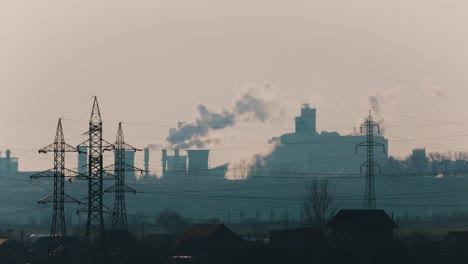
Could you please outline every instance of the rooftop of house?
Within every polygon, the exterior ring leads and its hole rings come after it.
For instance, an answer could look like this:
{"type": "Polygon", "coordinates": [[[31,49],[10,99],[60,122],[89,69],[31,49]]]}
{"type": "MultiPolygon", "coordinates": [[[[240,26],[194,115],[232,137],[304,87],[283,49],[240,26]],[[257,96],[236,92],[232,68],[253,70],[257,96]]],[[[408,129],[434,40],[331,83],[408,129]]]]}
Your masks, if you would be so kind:
{"type": "Polygon", "coordinates": [[[329,228],[335,228],[339,226],[346,226],[364,228],[397,228],[398,226],[388,214],[383,210],[356,209],[342,209],[330,220],[326,227],[329,228]]]}
{"type": "Polygon", "coordinates": [[[241,242],[242,238],[228,228],[222,224],[194,224],[188,229],[176,240],[180,243],[191,241],[197,241],[204,240],[216,235],[221,235],[234,237],[240,240],[241,242]]]}
{"type": "Polygon", "coordinates": [[[468,244],[468,231],[453,231],[449,233],[443,238],[442,242],[452,239],[456,241],[457,243],[461,243],[468,244]]]}

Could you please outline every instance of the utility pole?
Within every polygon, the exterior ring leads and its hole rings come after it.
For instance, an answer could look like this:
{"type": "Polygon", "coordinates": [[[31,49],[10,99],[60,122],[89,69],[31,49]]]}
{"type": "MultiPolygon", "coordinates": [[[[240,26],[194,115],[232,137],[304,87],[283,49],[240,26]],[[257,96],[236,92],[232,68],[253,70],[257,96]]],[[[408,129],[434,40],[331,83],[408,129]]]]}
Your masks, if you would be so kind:
{"type": "Polygon", "coordinates": [[[39,150],[39,153],[54,152],[54,168],[34,175],[30,176],[31,179],[43,178],[48,177],[52,177],[54,182],[54,193],[38,201],[39,204],[53,203],[53,213],[50,233],[49,256],[57,256],[62,254],[66,248],[66,233],[65,206],[65,202],[71,202],[80,203],[79,201],[65,194],[64,187],[65,177],[72,177],[77,175],[78,173],[65,168],[65,152],[78,152],[78,149],[65,143],[61,120],[59,118],[56,133],[54,143],[46,147],[39,150]]]}
{"type": "Polygon", "coordinates": [[[115,199],[113,212],[112,217],[112,231],[128,231],[127,216],[126,209],[125,196],[125,192],[133,192],[135,195],[136,191],[125,184],[125,171],[139,171],[142,173],[145,171],[126,164],[125,155],[126,151],[140,151],[140,149],[137,149],[125,143],[123,131],[121,122],[119,125],[115,144],[112,147],[104,149],[106,150],[113,149],[115,154],[114,175],[115,181],[115,185],[104,191],[107,192],[115,192],[115,199]]]}
{"type": "Polygon", "coordinates": [[[380,133],[380,128],[378,123],[374,122],[370,110],[369,115],[365,122],[361,126],[361,135],[364,127],[366,129],[367,139],[366,141],[356,145],[356,155],[358,152],[358,147],[367,147],[367,160],[360,166],[361,173],[364,166],[366,169],[365,187],[364,204],[365,209],[376,209],[375,184],[374,178],[375,174],[374,167],[378,167],[380,173],[380,164],[374,160],[374,152],[373,154],[374,147],[382,147],[385,154],[385,145],[381,143],[375,142],[373,138],[374,134],[374,127],[378,127],[377,128],[378,133],[380,133]]]}

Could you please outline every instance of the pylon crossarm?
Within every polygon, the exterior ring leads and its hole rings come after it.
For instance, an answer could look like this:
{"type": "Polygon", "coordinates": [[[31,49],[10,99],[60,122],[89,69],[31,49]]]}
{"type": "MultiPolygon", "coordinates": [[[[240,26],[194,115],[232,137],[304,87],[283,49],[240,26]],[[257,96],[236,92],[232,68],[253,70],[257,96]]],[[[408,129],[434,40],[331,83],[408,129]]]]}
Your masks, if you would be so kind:
{"type": "Polygon", "coordinates": [[[144,170],[139,168],[126,164],[124,164],[125,168],[123,169],[126,171],[140,171],[138,172],[143,173],[146,171],[144,170]]]}
{"type": "Polygon", "coordinates": [[[65,203],[71,203],[84,204],[84,202],[82,202],[66,194],[64,196],[65,199],[64,200],[65,203]]]}
{"type": "Polygon", "coordinates": [[[124,185],[124,192],[128,192],[136,194],[138,191],[132,188],[127,185],[124,185]]]}
{"type": "Polygon", "coordinates": [[[103,213],[112,213],[113,210],[109,207],[105,205],[103,205],[103,210],[104,208],[103,213]]]}
{"type": "MultiPolygon", "coordinates": [[[[138,191],[132,188],[127,185],[124,185],[123,188],[123,192],[127,192],[134,193],[134,194],[138,193],[138,191]]],[[[109,193],[117,192],[116,191],[116,186],[114,185],[112,186],[111,186],[104,191],[104,192],[109,193]]]]}
{"type": "MultiPolygon", "coordinates": [[[[75,212],[78,214],[81,213],[86,213],[89,211],[85,208],[81,208],[75,212]]],[[[107,206],[103,205],[103,208],[106,210],[103,210],[103,213],[109,213],[113,211],[107,206]]],[[[81,205],[85,205],[86,207],[87,203],[79,201],[81,205]]],[[[88,199],[88,197],[84,198],[83,197],[83,201],[85,199],[88,199]]]]}
{"type": "MultiPolygon", "coordinates": [[[[77,180],[88,180],[89,177],[87,172],[85,173],[80,173],[76,172],[73,176],[69,177],[68,180],[70,182],[77,180]]],[[[87,169],[87,164],[86,167],[87,169]]]]}
{"type": "Polygon", "coordinates": [[[64,152],[80,152],[77,147],[72,146],[66,143],[65,142],[64,152]]]}
{"type": "MultiPolygon", "coordinates": [[[[79,149],[79,147],[87,147],[89,144],[88,145],[89,139],[86,139],[86,140],[77,145],[76,148],[79,149]]],[[[89,132],[87,132],[82,135],[89,135],[89,132]]],[[[87,153],[81,152],[79,152],[85,154],[87,153]]]]}
{"type": "Polygon", "coordinates": [[[46,204],[53,201],[53,195],[50,194],[46,196],[47,197],[41,198],[39,201],[38,199],[38,204],[46,204]]]}
{"type": "Polygon", "coordinates": [[[115,147],[112,145],[109,146],[109,145],[103,148],[104,153],[106,151],[111,151],[115,150],[115,147]]]}
{"type": "Polygon", "coordinates": [[[364,142],[357,144],[356,147],[365,147],[369,146],[367,142],[364,142]]]}
{"type": "Polygon", "coordinates": [[[368,145],[368,143],[366,142],[362,142],[356,145],[355,146],[355,152],[357,155],[358,151],[358,148],[361,147],[367,147],[368,145]]]}
{"type": "Polygon", "coordinates": [[[55,146],[57,144],[53,143],[49,145],[39,150],[38,149],[38,153],[42,154],[50,152],[54,152],[55,146]]]}
{"type": "Polygon", "coordinates": [[[67,178],[75,178],[82,174],[80,174],[77,172],[76,171],[64,168],[63,171],[64,169],[64,177],[67,178]]]}
{"type": "Polygon", "coordinates": [[[123,149],[121,150],[129,150],[137,152],[135,151],[141,151],[143,150],[134,147],[126,143],[123,144],[123,149]]]}
{"type": "MultiPolygon", "coordinates": [[[[115,176],[114,174],[116,166],[115,164],[111,164],[113,165],[109,165],[103,168],[103,173],[104,173],[113,177],[115,176]]],[[[145,170],[139,168],[126,164],[124,164],[124,170],[125,172],[132,171],[138,171],[142,173],[146,172],[145,171],[145,170]]]]}
{"type": "Polygon", "coordinates": [[[34,174],[30,176],[30,179],[47,178],[55,177],[54,176],[55,174],[54,169],[50,169],[39,173],[34,174]]]}
{"type": "Polygon", "coordinates": [[[386,146],[384,144],[377,142],[374,141],[373,144],[373,146],[386,146]]]}
{"type": "Polygon", "coordinates": [[[102,140],[103,145],[102,148],[103,146],[103,151],[113,151],[115,149],[115,145],[114,144],[107,141],[103,139],[102,140]]]}
{"type": "Polygon", "coordinates": [[[105,190],[103,191],[106,193],[110,193],[115,192],[116,188],[114,184],[113,186],[111,186],[105,190]]]}
{"type": "Polygon", "coordinates": [[[111,165],[109,165],[103,168],[102,172],[103,174],[103,180],[115,179],[113,178],[115,177],[114,172],[115,168],[114,170],[115,165],[113,164],[111,165]]]}

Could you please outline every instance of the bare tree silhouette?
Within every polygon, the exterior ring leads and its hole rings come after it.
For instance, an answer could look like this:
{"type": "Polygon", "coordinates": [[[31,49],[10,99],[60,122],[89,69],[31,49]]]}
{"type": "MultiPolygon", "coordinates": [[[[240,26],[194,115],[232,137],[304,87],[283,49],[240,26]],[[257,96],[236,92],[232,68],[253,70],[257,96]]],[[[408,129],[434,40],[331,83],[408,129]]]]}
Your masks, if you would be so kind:
{"type": "Polygon", "coordinates": [[[334,198],[334,194],[335,188],[328,179],[319,179],[315,178],[306,184],[305,193],[303,199],[303,206],[304,212],[306,216],[306,221],[310,224],[319,232],[324,232],[325,227],[327,219],[335,214],[338,208],[338,206],[334,198]]]}

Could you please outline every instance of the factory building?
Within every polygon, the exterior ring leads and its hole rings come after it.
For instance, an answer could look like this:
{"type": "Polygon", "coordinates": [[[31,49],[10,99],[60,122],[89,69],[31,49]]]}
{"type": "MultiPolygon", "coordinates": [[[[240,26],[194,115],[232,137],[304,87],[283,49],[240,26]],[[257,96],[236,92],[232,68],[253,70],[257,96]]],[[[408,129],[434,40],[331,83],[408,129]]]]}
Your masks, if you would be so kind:
{"type": "Polygon", "coordinates": [[[0,153],[0,173],[17,173],[18,171],[18,158],[14,157],[11,157],[11,152],[8,148],[5,153],[5,157],[2,157],[1,152],[0,153]]]}
{"type": "Polygon", "coordinates": [[[429,163],[428,159],[426,155],[426,150],[423,148],[417,148],[412,150],[412,154],[410,157],[410,161],[413,168],[415,169],[417,173],[424,173],[427,169],[429,163]]]}
{"type": "Polygon", "coordinates": [[[295,118],[295,127],[296,133],[313,136],[317,135],[316,134],[316,109],[314,108],[310,108],[310,104],[303,104],[303,106],[301,109],[301,114],[300,116],[295,118]]]}
{"type": "MultiPolygon", "coordinates": [[[[128,182],[132,182],[136,181],[136,175],[134,170],[135,160],[135,151],[131,150],[126,150],[128,151],[124,151],[125,163],[125,181],[128,182]]],[[[115,151],[114,154],[114,163],[118,163],[116,161],[116,152],[118,151],[115,151]]]]}
{"type": "Polygon", "coordinates": [[[171,175],[192,175],[196,176],[203,175],[207,175],[209,167],[209,150],[187,150],[187,156],[180,155],[180,149],[174,149],[174,155],[171,156],[167,154],[167,150],[163,148],[162,153],[162,176],[171,175]]]}
{"type": "Polygon", "coordinates": [[[208,171],[209,150],[187,150],[189,164],[188,165],[188,174],[191,175],[206,175],[208,171]]]}
{"type": "MultiPolygon", "coordinates": [[[[272,173],[278,171],[295,173],[299,172],[314,173],[359,173],[361,163],[365,162],[365,150],[362,149],[355,153],[355,145],[366,141],[366,135],[341,135],[337,132],[331,132],[323,131],[318,133],[316,129],[316,109],[310,107],[309,104],[304,104],[301,109],[301,115],[295,118],[295,132],[284,134],[279,137],[272,138],[269,142],[277,145],[275,149],[266,159],[266,169],[272,173]]],[[[378,161],[382,161],[387,159],[388,147],[388,140],[378,134],[374,134],[374,141],[384,144],[386,151],[384,154],[381,149],[375,148],[374,155],[374,159],[378,161]]]]}
{"type": "Polygon", "coordinates": [[[125,163],[127,166],[127,168],[125,172],[125,181],[129,182],[133,182],[136,181],[136,173],[134,169],[135,165],[135,151],[125,151],[125,163]]]}
{"type": "Polygon", "coordinates": [[[78,157],[78,173],[82,175],[86,175],[88,171],[87,162],[88,158],[87,153],[88,147],[86,146],[79,146],[78,149],[79,150],[78,157]]]}
{"type": "MultiPolygon", "coordinates": [[[[135,152],[130,150],[129,151],[125,151],[124,156],[125,154],[125,165],[126,163],[125,171],[126,169],[125,176],[125,180],[128,182],[134,182],[136,179],[136,175],[134,170],[135,158],[135,152]]],[[[88,147],[86,146],[79,146],[78,149],[79,149],[78,158],[78,168],[77,172],[80,174],[85,175],[88,173],[88,147]]],[[[114,154],[114,163],[115,161],[115,152],[114,154]]]]}
{"type": "Polygon", "coordinates": [[[180,153],[179,149],[175,149],[174,151],[174,155],[173,156],[167,155],[167,150],[162,150],[162,163],[163,173],[162,171],[163,176],[168,175],[174,174],[179,175],[183,175],[187,174],[187,156],[184,156],[180,155],[180,153]]]}

